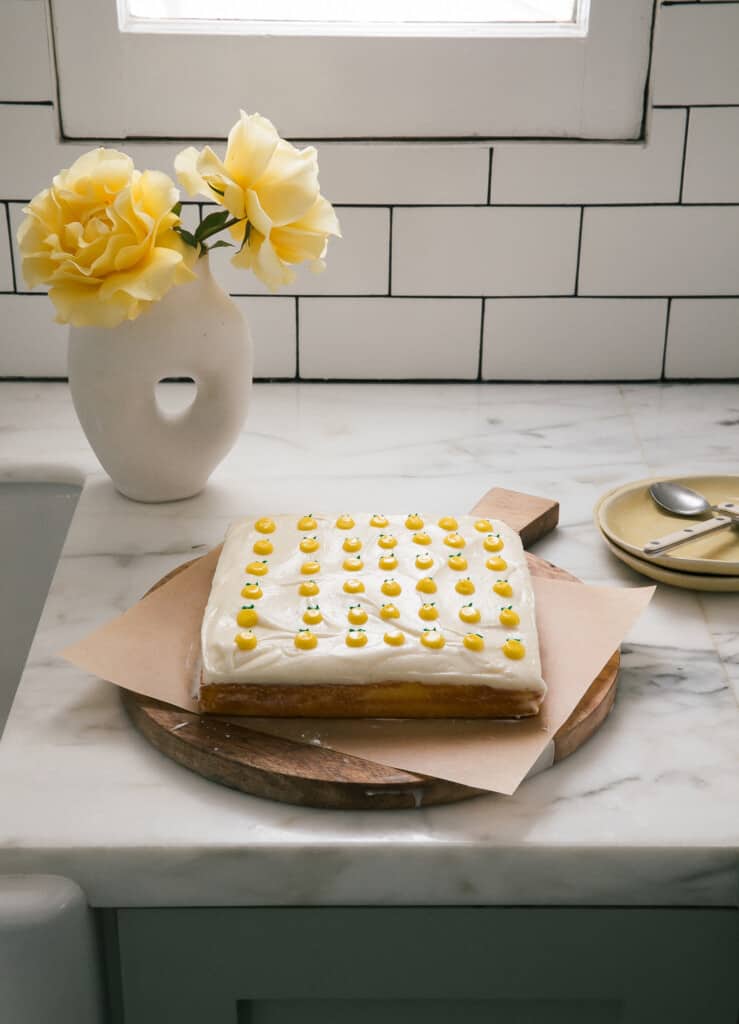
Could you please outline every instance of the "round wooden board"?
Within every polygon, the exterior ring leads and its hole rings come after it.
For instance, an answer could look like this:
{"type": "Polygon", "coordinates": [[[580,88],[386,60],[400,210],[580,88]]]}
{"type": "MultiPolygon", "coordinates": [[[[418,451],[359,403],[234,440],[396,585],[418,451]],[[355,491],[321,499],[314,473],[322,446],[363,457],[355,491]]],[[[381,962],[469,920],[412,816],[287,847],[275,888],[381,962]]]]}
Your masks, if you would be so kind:
{"type": "MultiPolygon", "coordinates": [[[[194,714],[123,689],[123,703],[134,725],[159,751],[203,777],[249,794],[293,804],[334,809],[402,809],[448,803],[474,797],[482,791],[448,781],[421,776],[327,749],[268,735],[214,717],[194,714]]],[[[573,753],[600,727],[614,703],[621,652],[615,651],[566,722],[555,736],[555,763],[573,753]]],[[[531,574],[579,582],[575,576],[527,552],[531,574]]],[[[151,589],[156,589],[185,568],[188,562],[169,573],[151,589]]]]}

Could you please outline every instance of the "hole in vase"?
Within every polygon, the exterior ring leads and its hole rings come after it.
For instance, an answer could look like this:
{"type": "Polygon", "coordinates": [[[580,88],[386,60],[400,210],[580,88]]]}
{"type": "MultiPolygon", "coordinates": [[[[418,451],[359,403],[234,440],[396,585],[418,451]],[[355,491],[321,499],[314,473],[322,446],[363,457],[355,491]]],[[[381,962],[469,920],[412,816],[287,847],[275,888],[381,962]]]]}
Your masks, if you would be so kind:
{"type": "Polygon", "coordinates": [[[193,378],[189,377],[160,378],[155,387],[156,401],[159,409],[166,417],[176,417],[185,413],[194,402],[197,392],[197,385],[193,378]]]}

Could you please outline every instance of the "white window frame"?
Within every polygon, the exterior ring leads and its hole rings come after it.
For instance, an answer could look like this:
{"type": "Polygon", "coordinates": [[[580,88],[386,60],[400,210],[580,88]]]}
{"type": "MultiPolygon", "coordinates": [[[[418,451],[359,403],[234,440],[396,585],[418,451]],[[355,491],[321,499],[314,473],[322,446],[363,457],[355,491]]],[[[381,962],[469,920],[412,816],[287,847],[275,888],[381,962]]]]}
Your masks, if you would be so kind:
{"type": "Polygon", "coordinates": [[[480,140],[496,138],[564,138],[632,140],[642,138],[655,0],[589,0],[586,35],[567,26],[540,36],[530,31],[512,36],[508,27],[493,35],[400,37],[331,35],[219,34],[120,32],[115,0],[50,0],[57,68],[62,136],[69,139],[181,138],[212,139],[224,137],[239,108],[269,115],[284,136],[297,140],[480,140]]]}

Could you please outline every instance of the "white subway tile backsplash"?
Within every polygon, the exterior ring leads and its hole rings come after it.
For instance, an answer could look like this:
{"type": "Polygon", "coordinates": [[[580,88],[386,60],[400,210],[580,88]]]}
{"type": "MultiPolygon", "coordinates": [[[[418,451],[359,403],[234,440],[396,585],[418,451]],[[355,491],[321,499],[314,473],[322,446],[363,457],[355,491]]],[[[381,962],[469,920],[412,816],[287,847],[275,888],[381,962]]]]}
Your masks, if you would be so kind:
{"type": "Polygon", "coordinates": [[[0,291],[13,291],[13,277],[11,261],[11,250],[6,213],[6,208],[4,204],[0,203],[0,291]]]}
{"type": "Polygon", "coordinates": [[[659,7],[653,54],[653,103],[660,104],[696,105],[739,103],[739,3],[717,4],[701,3],[688,5],[663,6],[659,7]]]}
{"type": "MultiPolygon", "coordinates": [[[[299,269],[296,285],[273,297],[253,275],[229,266],[230,249],[212,253],[213,272],[246,313],[255,343],[255,376],[366,379],[476,379],[481,355],[483,379],[634,379],[660,377],[664,356],[666,377],[739,377],[739,0],[658,3],[650,91],[646,143],[504,140],[488,142],[318,142],[321,189],[338,207],[345,238],[330,241],[325,274],[299,269]],[[491,190],[488,196],[491,145],[493,150],[491,190]]],[[[67,328],[53,323],[54,311],[48,299],[27,293],[15,239],[24,203],[97,142],[61,142],[47,35],[47,0],[6,0],[0,6],[0,39],[9,40],[0,74],[0,324],[0,376],[65,376],[67,328]]],[[[174,176],[174,157],[188,142],[142,140],[106,144],[127,151],[140,169],[155,168],[174,176]]],[[[197,202],[183,207],[184,225],[192,231],[201,216],[197,202]]]]}
{"type": "Polygon", "coordinates": [[[248,322],[254,347],[254,376],[261,378],[284,377],[294,377],[296,372],[296,319],[295,298],[257,297],[238,297],[233,300],[241,309],[248,322]]]}
{"type": "MultiPolygon", "coordinates": [[[[94,139],[84,143],[59,141],[56,109],[50,106],[0,105],[0,135],[6,157],[0,160],[0,198],[27,199],[48,186],[60,169],[69,167],[79,156],[96,147],[94,139]]],[[[187,143],[156,142],[125,142],[106,144],[109,148],[118,148],[130,155],[138,169],[156,169],[166,172],[174,179],[174,157],[187,143]]]]}
{"type": "MultiPolygon", "coordinates": [[[[739,203],[739,107],[729,108],[696,108],[691,111],[686,158],[683,196],[684,202],[728,202],[739,203]]],[[[739,37],[737,43],[737,60],[739,60],[739,37]]]]}
{"type": "Polygon", "coordinates": [[[0,344],[2,355],[1,376],[37,377],[65,377],[67,373],[66,364],[68,327],[54,323],[54,310],[48,299],[38,296],[0,295],[0,323],[2,327],[2,338],[0,344]]]}
{"type": "Polygon", "coordinates": [[[485,310],[482,373],[483,379],[508,380],[573,380],[646,379],[660,376],[664,341],[667,301],[662,299],[599,299],[573,298],[509,299],[486,299],[485,310]]]}
{"type": "Polygon", "coordinates": [[[390,298],[328,299],[300,299],[300,375],[305,378],[362,379],[473,379],[477,377],[481,308],[480,300],[450,299],[402,299],[390,298]]]}
{"type": "Polygon", "coordinates": [[[582,295],[658,296],[689,295],[735,295],[739,287],[739,207],[673,207],[654,207],[589,208],[585,210],[582,239],[579,290],[582,295]]]}
{"type": "Polygon", "coordinates": [[[673,300],[670,314],[665,371],[666,377],[724,378],[729,377],[739,377],[739,299],[720,299],[673,300]]]}
{"type": "Polygon", "coordinates": [[[394,213],[392,292],[399,295],[531,295],[572,293],[575,282],[580,214],[578,209],[554,208],[491,208],[435,208],[397,209],[394,213]]]}
{"type": "Polygon", "coordinates": [[[685,110],[655,110],[652,114],[646,143],[551,142],[499,143],[494,146],[491,199],[492,203],[556,204],[561,203],[591,204],[612,203],[659,203],[676,202],[679,197],[681,165],[686,116],[685,110]]]}
{"type": "Polygon", "coordinates": [[[0,39],[9,43],[3,47],[0,65],[0,100],[19,102],[52,100],[54,93],[51,75],[51,68],[46,16],[46,5],[44,0],[3,0],[0,10],[0,39]]]}
{"type": "Polygon", "coordinates": [[[322,192],[334,203],[359,204],[402,204],[485,203],[487,196],[489,157],[489,147],[478,145],[457,145],[321,143],[317,144],[322,192]]]}
{"type": "MultiPolygon", "coordinates": [[[[365,294],[386,294],[388,287],[389,233],[389,210],[380,208],[343,208],[337,210],[343,237],[330,239],[326,259],[327,267],[323,273],[315,274],[305,266],[296,267],[297,277],[293,285],[280,290],[280,295],[365,294]]],[[[213,252],[211,258],[214,274],[223,288],[232,293],[270,295],[269,291],[252,273],[233,267],[230,262],[233,249],[221,248],[213,252]]],[[[218,207],[203,207],[204,215],[218,207]]]]}

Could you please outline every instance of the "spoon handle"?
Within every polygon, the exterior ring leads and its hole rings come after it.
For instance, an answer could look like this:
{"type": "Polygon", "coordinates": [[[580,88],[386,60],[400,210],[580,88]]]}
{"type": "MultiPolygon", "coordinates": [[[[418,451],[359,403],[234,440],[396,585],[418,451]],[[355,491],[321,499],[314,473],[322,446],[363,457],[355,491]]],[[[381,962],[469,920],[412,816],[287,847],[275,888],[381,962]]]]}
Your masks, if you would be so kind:
{"type": "Polygon", "coordinates": [[[704,521],[694,523],[677,531],[648,542],[642,549],[645,555],[657,555],[696,538],[725,528],[735,521],[730,515],[717,515],[712,518],[704,521]]]}

